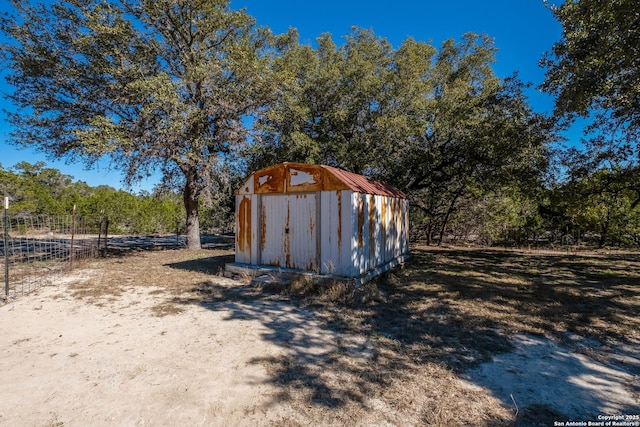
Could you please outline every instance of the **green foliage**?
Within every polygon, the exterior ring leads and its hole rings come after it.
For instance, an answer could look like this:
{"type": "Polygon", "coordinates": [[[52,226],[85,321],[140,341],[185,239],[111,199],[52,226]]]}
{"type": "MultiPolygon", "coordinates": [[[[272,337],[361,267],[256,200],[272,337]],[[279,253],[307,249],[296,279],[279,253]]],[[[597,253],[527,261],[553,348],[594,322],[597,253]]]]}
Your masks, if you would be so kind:
{"type": "Polygon", "coordinates": [[[552,52],[548,54],[543,61],[548,70],[543,88],[556,96],[556,109],[558,115],[571,117],[575,115],[586,116],[592,111],[612,114],[600,116],[599,126],[626,128],[630,136],[637,136],[640,129],[640,110],[638,106],[638,85],[640,81],[640,67],[637,61],[640,43],[640,31],[637,0],[579,0],[565,2],[561,5],[551,9],[563,27],[562,39],[553,46],[552,52]]]}
{"type": "Polygon", "coordinates": [[[295,161],[330,164],[360,173],[372,162],[374,143],[381,137],[375,123],[382,115],[388,93],[385,86],[392,73],[390,67],[392,50],[386,40],[377,38],[371,31],[355,30],[338,49],[328,33],[318,37],[316,50],[304,45],[293,46],[285,55],[281,75],[288,77],[288,82],[273,105],[262,113],[257,126],[258,131],[256,138],[259,142],[250,158],[250,166],[254,168],[283,161],[295,161]]]}
{"type": "Polygon", "coordinates": [[[477,192],[486,194],[508,185],[525,189],[539,187],[547,166],[547,149],[554,136],[550,120],[531,111],[522,92],[524,85],[514,77],[502,81],[495,76],[491,67],[496,49],[489,37],[467,34],[459,42],[446,40],[439,51],[429,44],[408,39],[397,49],[368,30],[355,29],[338,48],[327,33],[319,38],[317,51],[303,45],[292,48],[286,56],[289,74],[295,77],[296,84],[287,86],[276,103],[259,118],[257,141],[249,164],[255,168],[283,161],[298,161],[329,164],[358,173],[364,173],[395,185],[409,194],[412,206],[423,211],[419,216],[428,229],[427,235],[441,238],[447,224],[463,199],[477,192]]]}
{"type": "Polygon", "coordinates": [[[42,161],[32,165],[26,162],[21,162],[9,170],[0,169],[0,184],[5,193],[10,199],[10,211],[12,216],[22,217],[36,215],[71,215],[75,205],[78,217],[109,218],[109,233],[142,233],[146,234],[183,232],[185,214],[179,195],[172,193],[163,193],[136,195],[107,186],[91,187],[84,182],[74,181],[71,176],[61,174],[57,169],[47,168],[42,161]]]}
{"type": "Polygon", "coordinates": [[[640,55],[640,25],[637,2],[633,0],[576,0],[551,8],[563,27],[562,39],[553,46],[542,62],[547,69],[546,78],[542,88],[556,97],[555,117],[568,125],[578,116],[588,118],[582,149],[572,148],[567,151],[563,160],[570,180],[575,183],[585,179],[588,183],[596,176],[604,177],[597,186],[612,200],[617,200],[623,187],[628,190],[626,196],[631,198],[631,209],[635,208],[640,202],[640,104],[638,96],[640,83],[640,65],[637,60],[640,55]]]}
{"type": "Polygon", "coordinates": [[[67,188],[72,185],[72,177],[61,174],[58,170],[45,167],[45,163],[41,162],[32,165],[27,162],[20,162],[11,169],[0,171],[5,194],[10,197],[12,204],[12,210],[18,214],[24,213],[41,214],[60,214],[64,212],[64,202],[67,198],[67,188]]]}
{"type": "MultiPolygon", "coordinates": [[[[540,219],[537,212],[537,206],[534,200],[524,197],[519,191],[501,191],[497,194],[488,194],[479,199],[462,205],[460,212],[456,217],[458,221],[465,225],[466,237],[474,237],[476,242],[488,245],[497,244],[507,245],[512,244],[521,244],[529,240],[535,240],[536,233],[540,233],[540,219]]],[[[456,226],[455,222],[452,226],[456,226]]]]}
{"type": "Polygon", "coordinates": [[[628,186],[620,183],[616,172],[609,172],[605,170],[601,170],[579,181],[569,182],[556,189],[558,195],[556,205],[558,210],[564,218],[564,226],[567,231],[579,230],[583,237],[593,237],[598,247],[602,247],[606,245],[627,246],[637,245],[640,232],[640,211],[634,204],[638,194],[628,186]]]}

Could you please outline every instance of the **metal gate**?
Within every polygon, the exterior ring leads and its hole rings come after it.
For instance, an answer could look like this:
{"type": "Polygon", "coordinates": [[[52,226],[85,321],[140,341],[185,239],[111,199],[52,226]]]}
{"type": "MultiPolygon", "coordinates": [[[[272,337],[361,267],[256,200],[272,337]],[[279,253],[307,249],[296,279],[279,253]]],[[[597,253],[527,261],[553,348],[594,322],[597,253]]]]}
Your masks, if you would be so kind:
{"type": "Polygon", "coordinates": [[[261,264],[311,271],[316,271],[318,266],[318,241],[317,218],[316,193],[300,193],[294,194],[263,195],[262,200],[261,237],[261,264]]]}

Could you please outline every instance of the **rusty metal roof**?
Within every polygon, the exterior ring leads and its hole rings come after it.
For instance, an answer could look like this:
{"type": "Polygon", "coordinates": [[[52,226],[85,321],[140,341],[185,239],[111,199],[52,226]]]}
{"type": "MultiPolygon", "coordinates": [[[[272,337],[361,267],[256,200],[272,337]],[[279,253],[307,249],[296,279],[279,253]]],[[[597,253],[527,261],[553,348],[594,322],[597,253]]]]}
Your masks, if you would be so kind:
{"type": "Polygon", "coordinates": [[[263,169],[254,172],[236,194],[259,194],[292,193],[340,190],[351,190],[359,193],[379,195],[406,199],[406,195],[398,189],[392,186],[367,177],[329,166],[299,163],[292,163],[286,162],[263,169]]]}
{"type": "Polygon", "coordinates": [[[381,195],[406,199],[405,193],[395,187],[388,184],[377,181],[370,178],[326,165],[321,165],[321,167],[329,172],[345,184],[352,190],[361,193],[381,195]]]}

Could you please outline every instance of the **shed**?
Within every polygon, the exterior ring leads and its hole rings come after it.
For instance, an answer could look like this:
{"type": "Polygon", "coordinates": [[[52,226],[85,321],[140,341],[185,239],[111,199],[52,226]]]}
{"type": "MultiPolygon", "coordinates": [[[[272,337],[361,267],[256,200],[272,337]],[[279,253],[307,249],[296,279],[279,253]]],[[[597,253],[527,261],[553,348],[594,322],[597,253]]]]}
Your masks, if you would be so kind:
{"type": "Polygon", "coordinates": [[[408,238],[408,204],[405,194],[396,188],[369,178],[329,166],[294,163],[283,163],[252,173],[236,194],[236,243],[235,264],[256,267],[266,266],[310,272],[337,277],[352,278],[361,283],[405,261],[409,257],[408,238]]]}

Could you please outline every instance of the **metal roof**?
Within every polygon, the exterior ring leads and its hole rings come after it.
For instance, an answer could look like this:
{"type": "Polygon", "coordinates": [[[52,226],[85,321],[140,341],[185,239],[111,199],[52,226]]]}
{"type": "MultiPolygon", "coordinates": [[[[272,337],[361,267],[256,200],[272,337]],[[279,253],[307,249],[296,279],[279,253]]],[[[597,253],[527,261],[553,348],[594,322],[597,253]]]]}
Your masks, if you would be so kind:
{"type": "Polygon", "coordinates": [[[340,169],[325,165],[321,165],[321,167],[328,171],[354,191],[361,193],[380,195],[402,198],[405,199],[406,195],[402,191],[391,185],[374,180],[365,176],[353,173],[340,169]]]}
{"type": "Polygon", "coordinates": [[[330,166],[299,163],[286,162],[253,172],[244,186],[240,188],[237,194],[291,193],[339,190],[351,190],[358,193],[378,195],[406,199],[406,195],[398,189],[388,184],[360,175],[330,166]]]}

